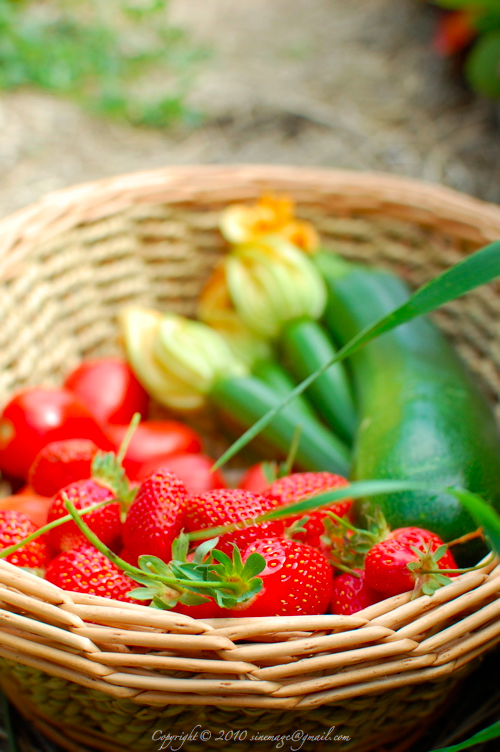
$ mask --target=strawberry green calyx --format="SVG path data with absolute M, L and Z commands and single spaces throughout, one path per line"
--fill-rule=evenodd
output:
M 425 552 L 411 545 L 411 549 L 419 560 L 407 563 L 407 567 L 415 577 L 415 585 L 412 594 L 412 599 L 417 597 L 422 594 L 431 595 L 442 586 L 450 583 L 451 579 L 445 574 L 445 570 L 439 570 L 438 563 L 448 551 L 448 546 L 445 543 L 432 552 L 430 545 Z
M 321 276 L 309 259 L 296 246 L 277 236 L 271 236 L 246 244 L 234 246 L 226 259 L 226 270 L 228 289 L 237 312 L 246 324 L 254 333 L 267 339 L 276 339 L 286 322 L 303 317 L 317 319 L 322 315 L 326 302 L 326 286 Z
M 119 568 L 144 587 L 133 590 L 130 595 L 134 598 L 151 601 L 155 608 L 170 609 L 179 601 L 191 605 L 193 601 L 202 602 L 208 597 L 213 598 L 221 607 L 228 608 L 246 601 L 255 595 L 262 587 L 262 580 L 256 577 L 265 567 L 265 558 L 257 554 L 249 557 L 243 565 L 239 551 L 236 547 L 232 558 L 212 548 L 217 544 L 216 538 L 204 543 L 194 555 L 192 561 L 186 561 L 187 551 L 186 540 L 182 538 L 174 545 L 173 550 L 183 558 L 166 563 L 157 557 L 149 555 L 140 556 L 137 567 L 125 561 L 100 541 L 85 523 L 72 503 L 68 499 L 66 506 L 75 523 L 91 544 Z
M 373 546 L 388 537 L 390 529 L 379 507 L 377 507 L 373 518 L 369 520 L 368 528 L 357 528 L 344 517 L 340 517 L 331 511 L 327 511 L 324 521 L 325 533 L 321 538 L 325 553 L 334 567 L 352 573 L 355 569 L 363 567 L 365 556 Z
M 124 517 L 136 495 L 137 489 L 132 487 L 125 473 L 122 463 L 134 432 L 141 419 L 140 413 L 135 413 L 121 444 L 118 453 L 110 452 L 97 452 L 93 459 L 91 467 L 91 476 L 112 491 L 120 504 L 122 516 Z
M 91 468 L 92 478 L 111 490 L 119 502 L 123 514 L 125 514 L 135 497 L 137 489 L 132 487 L 116 454 L 112 452 L 98 452 L 93 459 Z

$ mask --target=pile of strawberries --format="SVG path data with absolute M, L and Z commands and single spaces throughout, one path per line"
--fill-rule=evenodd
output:
M 227 488 L 189 494 L 184 483 L 168 467 L 159 467 L 137 485 L 130 484 L 114 454 L 100 452 L 88 440 L 70 439 L 48 444 L 36 458 L 29 476 L 35 489 L 50 463 L 50 482 L 60 486 L 50 502 L 47 527 L 38 535 L 5 557 L 14 564 L 29 568 L 62 588 L 121 600 L 146 602 L 201 618 L 221 616 L 257 616 L 335 613 L 352 613 L 388 596 L 411 589 L 433 569 L 456 569 L 453 557 L 436 535 L 416 527 L 384 532 L 383 538 L 362 553 L 366 540 L 377 533 L 356 530 L 349 521 L 351 502 L 348 498 L 309 512 L 306 516 L 288 513 L 291 504 L 330 490 L 349 486 L 345 479 L 327 472 L 293 473 L 277 479 L 259 493 L 242 488 Z M 21 543 L 38 528 L 21 510 L 0 511 L 0 545 L 7 555 L 9 546 Z M 70 518 L 60 524 L 72 507 L 74 516 L 93 505 L 102 505 L 79 517 L 87 527 Z M 348 560 L 359 565 L 348 569 Z

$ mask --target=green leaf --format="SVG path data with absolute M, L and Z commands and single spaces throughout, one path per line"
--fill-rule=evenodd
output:
M 440 7 L 451 10 L 475 10 L 480 11 L 489 9 L 496 10 L 498 6 L 498 0 L 434 0 L 434 4 Z
M 135 581 L 146 586 L 146 587 L 150 587 L 152 582 L 152 580 L 151 576 L 147 577 L 146 575 L 142 576 L 141 575 L 134 572 L 128 572 L 127 574 Z
M 292 402 L 294 398 L 306 390 L 318 377 L 332 365 L 343 360 L 380 335 L 414 319 L 426 314 L 480 286 L 491 281 L 500 275 L 500 241 L 496 241 L 475 252 L 434 278 L 414 292 L 406 302 L 362 331 L 343 347 L 337 354 L 303 381 L 284 398 L 278 406 L 270 410 L 239 438 L 215 463 L 214 469 L 220 467 L 238 452 L 260 433 L 282 409 Z
M 225 553 L 216 549 L 211 552 L 212 553 L 213 558 L 220 562 L 223 566 L 228 572 L 233 572 L 233 563 L 230 557 Z
M 212 551 L 217 544 L 219 539 L 220 538 L 216 537 L 203 542 L 196 548 L 193 559 L 193 562 L 197 564 L 202 564 L 207 555 Z
M 500 737 L 500 721 L 497 721 L 488 727 L 477 733 L 467 740 L 457 744 L 443 748 L 432 750 L 432 752 L 460 752 L 473 746 L 496 738 Z
M 436 488 L 428 484 L 419 483 L 414 481 L 384 480 L 374 480 L 372 481 L 358 481 L 283 507 L 276 508 L 262 516 L 259 520 L 266 520 L 277 519 L 303 513 L 327 505 L 350 498 L 363 498 L 369 496 L 375 496 L 390 493 L 404 492 L 410 490 L 418 490 L 435 494 Z
M 485 536 L 496 554 L 500 556 L 500 515 L 486 502 L 480 497 L 472 492 L 460 489 L 448 488 L 447 492 L 456 497 L 467 510 L 477 524 L 483 528 Z
M 179 598 L 179 602 L 185 605 L 197 605 L 204 604 L 210 601 L 212 598 L 204 597 L 192 592 L 186 592 Z
M 138 564 L 139 568 L 146 572 L 161 575 L 167 577 L 171 575 L 171 569 L 163 560 L 158 557 L 149 554 L 145 554 L 138 557 Z
M 440 546 L 439 546 L 433 554 L 433 559 L 437 562 L 445 555 L 448 549 L 448 545 L 444 544 Z
M 250 580 L 254 577 L 259 574 L 265 569 L 266 565 L 266 561 L 264 557 L 260 554 L 253 552 L 247 559 L 243 568 L 242 574 L 242 578 L 246 580 Z
M 468 80 L 473 89 L 481 94 L 491 98 L 500 98 L 500 30 L 498 31 L 492 31 L 481 36 L 475 44 L 468 56 L 465 66 L 465 73 Z
M 184 531 L 180 531 L 182 532 L 176 537 L 172 543 L 171 554 L 171 558 L 180 561 L 186 561 L 187 556 L 189 549 L 190 542 L 189 537 Z
M 132 598 L 139 600 L 153 600 L 157 593 L 157 589 L 149 587 L 145 587 L 143 588 L 136 588 L 128 592 L 127 595 Z

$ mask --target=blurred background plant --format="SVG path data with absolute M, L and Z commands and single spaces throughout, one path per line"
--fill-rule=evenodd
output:
M 445 56 L 456 57 L 462 68 L 466 79 L 472 89 L 482 95 L 500 100 L 500 0 L 433 0 L 434 4 L 445 10 L 439 20 L 434 38 L 434 49 Z
M 0 90 L 12 90 L 20 87 L 33 86 L 58 94 L 71 96 L 89 111 L 128 120 L 132 124 L 159 127 L 178 121 L 194 121 L 198 116 L 186 105 L 186 98 L 198 66 L 207 55 L 207 51 L 191 44 L 186 31 L 168 22 L 168 0 L 85 0 L 0 0 Z

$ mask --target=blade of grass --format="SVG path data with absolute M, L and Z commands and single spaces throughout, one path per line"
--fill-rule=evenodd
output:
M 232 445 L 216 462 L 213 469 L 219 468 L 236 454 L 262 431 L 277 414 L 297 396 L 302 393 L 325 371 L 333 364 L 342 361 L 366 344 L 380 335 L 414 319 L 424 315 L 486 283 L 500 276 L 500 241 L 495 241 L 470 255 L 425 284 L 412 294 L 408 301 L 363 330 L 348 343 L 332 358 L 291 391 L 276 408 L 269 411 L 239 438 Z
M 500 737 L 500 721 L 498 721 L 479 732 L 468 739 L 458 744 L 434 750 L 431 752 L 460 752 L 475 745 Z

